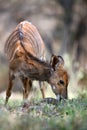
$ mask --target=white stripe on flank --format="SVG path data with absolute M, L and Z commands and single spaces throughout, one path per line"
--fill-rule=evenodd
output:
M 19 45 L 14 51 L 12 57 L 9 58 L 11 58 L 10 61 L 11 62 L 12 61 L 14 57 L 16 52 L 20 50 L 20 49 Z

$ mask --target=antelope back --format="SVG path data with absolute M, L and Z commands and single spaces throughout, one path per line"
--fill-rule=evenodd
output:
M 42 39 L 37 29 L 34 25 L 27 21 L 24 21 L 18 24 L 18 25 L 11 34 L 8 38 L 5 45 L 5 52 L 7 55 L 9 60 L 12 61 L 10 60 L 14 59 L 14 56 L 17 55 L 18 52 L 23 53 L 25 53 L 23 48 L 20 43 L 21 42 L 23 42 L 23 44 L 27 52 L 31 53 L 32 55 L 40 59 L 44 59 L 44 44 Z

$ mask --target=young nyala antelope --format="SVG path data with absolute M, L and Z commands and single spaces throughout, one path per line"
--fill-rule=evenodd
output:
M 52 55 L 52 56 L 49 63 L 45 61 L 45 46 L 43 41 L 37 29 L 34 25 L 27 21 L 20 22 L 10 35 L 6 41 L 4 49 L 6 54 L 8 58 L 9 64 L 9 82 L 6 93 L 6 97 L 5 104 L 7 104 L 8 100 L 11 95 L 11 91 L 13 86 L 13 82 L 17 76 L 18 77 L 21 79 L 21 80 L 23 84 L 23 99 L 25 100 L 27 99 L 32 87 L 32 81 L 34 80 L 38 80 L 39 82 L 44 81 L 46 81 L 51 85 L 52 89 L 56 96 L 58 101 L 62 98 L 67 99 L 67 93 L 68 79 L 68 75 L 66 71 L 65 71 L 63 67 L 64 65 L 64 61 L 62 57 L 60 56 Z M 44 90 L 40 85 L 43 98 L 45 97 Z

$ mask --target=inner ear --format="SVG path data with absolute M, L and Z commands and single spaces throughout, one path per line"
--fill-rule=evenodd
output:
M 64 61 L 62 57 L 60 56 L 52 55 L 51 58 L 50 63 L 53 69 L 56 70 L 56 68 L 60 67 L 61 65 L 61 67 L 64 66 Z
M 55 66 L 58 62 L 58 57 L 54 55 L 52 55 L 51 58 L 50 63 L 53 69 L 55 70 Z

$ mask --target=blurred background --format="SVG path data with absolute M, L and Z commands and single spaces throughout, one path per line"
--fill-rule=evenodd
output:
M 4 53 L 4 46 L 5 42 L 9 35 L 11 33 L 18 23 L 24 20 L 27 20 L 31 22 L 36 26 L 40 33 L 46 46 L 46 59 L 48 59 L 48 61 L 51 54 L 55 54 L 63 56 L 63 57 L 65 61 L 65 67 L 68 72 L 70 79 L 69 77 L 69 81 L 68 94 L 69 98 L 73 98 L 77 97 L 79 93 L 82 93 L 82 91 L 86 91 L 87 87 L 87 35 L 87 0 L 18 0 L 0 0 L 0 92 L 1 94 L 6 90 L 8 82 L 8 62 Z M 21 85 L 19 80 L 18 82 L 13 89 L 14 91 L 18 92 L 18 89 L 20 92 Z

